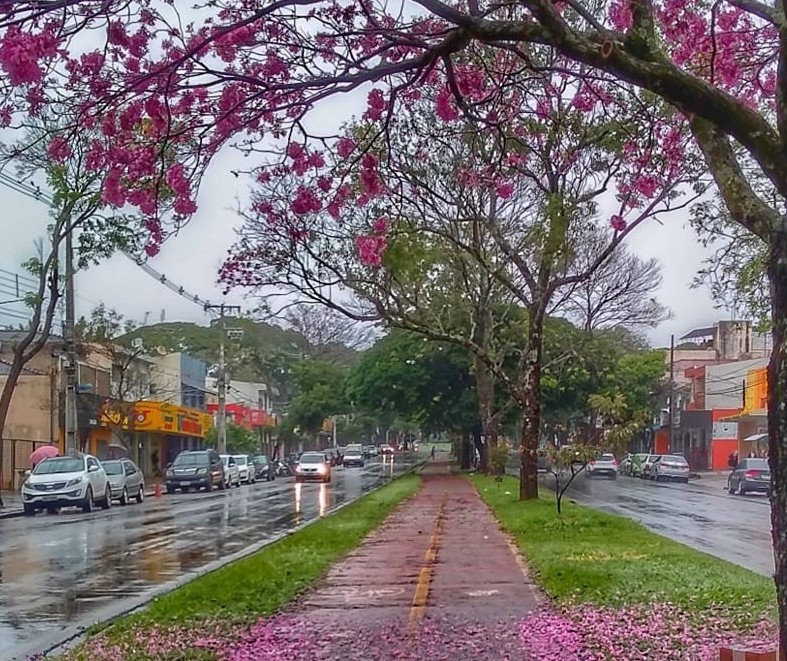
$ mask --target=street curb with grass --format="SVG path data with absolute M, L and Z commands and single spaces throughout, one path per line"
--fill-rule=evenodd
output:
M 342 503 L 331 510 L 323 517 L 316 517 L 289 530 L 279 533 L 222 558 L 218 559 L 149 590 L 142 594 L 93 613 L 90 617 L 92 625 L 77 624 L 66 626 L 58 631 L 39 637 L 39 644 L 32 649 L 28 646 L 17 651 L 12 649 L 9 661 L 23 660 L 29 656 L 40 658 L 49 657 L 64 653 L 81 643 L 87 637 L 100 630 L 104 630 L 123 618 L 140 612 L 147 606 L 161 597 L 240 560 L 247 558 L 276 543 L 293 536 L 325 519 L 329 519 L 349 506 L 354 505 L 392 484 L 410 475 L 416 474 L 426 460 L 419 460 L 405 472 L 389 481 L 379 485 L 355 499 Z

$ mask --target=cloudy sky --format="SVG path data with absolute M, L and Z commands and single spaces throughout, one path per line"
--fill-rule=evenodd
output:
M 214 161 L 203 183 L 199 198 L 200 211 L 179 234 L 166 242 L 160 254 L 150 261 L 151 266 L 188 292 L 216 303 L 223 302 L 250 307 L 240 292 L 224 297 L 216 282 L 217 270 L 233 241 L 238 218 L 233 210 L 237 198 L 245 195 L 245 183 L 228 173 L 239 164 L 240 155 L 228 150 Z M 651 343 L 657 346 L 666 346 L 672 333 L 679 337 L 693 328 L 708 325 L 728 315 L 715 309 L 706 288 L 692 289 L 690 285 L 706 254 L 689 225 L 685 213 L 665 218 L 663 225 L 655 222 L 646 223 L 634 232 L 628 245 L 633 252 L 645 258 L 656 257 L 663 266 L 664 283 L 657 297 L 673 311 L 673 317 L 648 333 Z M 147 318 L 150 324 L 161 320 L 206 323 L 209 317 L 199 306 L 180 297 L 163 286 L 124 256 L 120 255 L 77 276 L 77 315 L 87 314 L 100 302 L 141 323 Z M 23 273 L 20 264 L 35 253 L 34 240 L 43 235 L 47 220 L 46 206 L 0 185 L 0 205 L 7 210 L 0 218 L 1 241 L 0 269 L 14 273 Z M 326 116 L 336 118 L 337 123 L 357 111 L 358 103 L 348 104 L 346 100 L 330 100 L 320 107 L 320 123 Z M 18 314 L 25 312 L 21 304 L 0 305 L 0 324 L 19 323 Z M 8 276 L 0 273 L 0 303 L 8 299 Z

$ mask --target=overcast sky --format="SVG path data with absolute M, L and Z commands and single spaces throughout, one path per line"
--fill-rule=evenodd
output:
M 248 306 L 240 292 L 224 297 L 216 283 L 217 270 L 235 239 L 234 229 L 239 222 L 235 213 L 236 197 L 245 195 L 245 182 L 228 173 L 234 167 L 238 167 L 241 157 L 229 149 L 217 157 L 203 182 L 199 197 L 199 212 L 179 234 L 166 242 L 160 254 L 149 261 L 150 265 L 187 291 L 215 303 L 223 302 Z M 658 299 L 673 311 L 673 317 L 648 333 L 649 340 L 656 346 L 668 346 L 671 333 L 679 337 L 693 328 L 712 324 L 716 320 L 729 316 L 723 311 L 715 310 L 707 289 L 690 287 L 706 253 L 688 223 L 685 212 L 666 218 L 663 225 L 651 221 L 640 226 L 631 236 L 628 244 L 631 250 L 644 258 L 656 257 L 662 265 L 664 280 Z M 180 297 L 163 286 L 124 256 L 118 255 L 108 261 L 77 276 L 77 315 L 85 315 L 100 302 L 141 323 L 147 315 L 149 324 L 162 320 L 206 323 L 209 317 L 199 306 Z M 43 235 L 47 220 L 46 206 L 0 185 L 0 207 L 7 210 L 0 218 L 1 240 L 0 269 L 23 274 L 19 265 L 35 253 L 34 239 Z M 320 106 L 320 123 L 328 116 L 340 121 L 356 110 L 359 104 L 333 99 Z M 0 324 L 19 323 L 19 319 L 3 313 L 24 312 L 24 306 L 18 305 L 0 305 Z M 0 302 L 7 299 L 0 286 Z

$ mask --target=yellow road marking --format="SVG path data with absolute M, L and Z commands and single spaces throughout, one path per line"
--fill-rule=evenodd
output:
M 426 607 L 436 560 L 441 538 L 445 510 L 447 499 L 447 492 L 445 492 L 437 513 L 429 543 L 419 575 L 409 615 L 408 630 L 408 635 L 413 636 L 417 631 Z

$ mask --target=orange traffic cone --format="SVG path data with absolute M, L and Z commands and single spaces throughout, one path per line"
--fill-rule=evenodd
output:
M 156 481 L 154 490 L 154 494 L 155 498 L 161 498 L 162 496 L 162 489 L 161 485 L 159 481 Z

